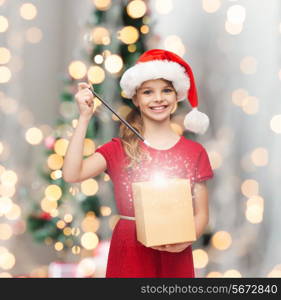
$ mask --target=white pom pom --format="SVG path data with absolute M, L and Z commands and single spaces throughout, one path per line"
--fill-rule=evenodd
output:
M 208 128 L 209 126 L 209 119 L 207 115 L 199 111 L 198 110 L 197 108 L 193 108 L 191 112 L 190 112 L 185 116 L 184 123 L 185 128 L 188 130 L 198 134 L 204 134 Z

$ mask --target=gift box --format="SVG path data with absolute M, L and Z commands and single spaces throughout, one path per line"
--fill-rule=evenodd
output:
M 192 241 L 196 241 L 196 236 L 194 218 L 190 180 L 186 179 L 166 179 L 159 182 L 155 181 L 139 182 L 132 183 L 132 190 L 133 194 L 137 236 L 138 241 L 147 247 L 178 243 Z

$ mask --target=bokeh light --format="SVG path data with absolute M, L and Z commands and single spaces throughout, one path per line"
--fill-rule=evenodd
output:
M 0 33 L 3 32 L 4 32 L 8 29 L 9 25 L 8 19 L 5 17 L 1 15 L 0 16 Z
M 129 16 L 134 19 L 143 17 L 145 15 L 147 8 L 145 2 L 141 0 L 134 0 L 130 2 L 129 3 L 126 9 Z
M 275 115 L 275 117 L 274 115 L 270 121 L 270 127 L 273 132 L 279 134 L 281 133 L 281 115 Z
M 111 0 L 93 0 L 93 2 L 97 9 L 104 11 L 110 8 L 111 4 L 112 4 Z
M 65 156 L 69 143 L 69 141 L 67 139 L 61 138 L 57 140 L 56 141 L 54 145 L 54 150 L 57 154 L 61 156 Z
M 228 278 L 240 278 L 242 277 L 241 273 L 238 270 L 232 269 L 228 270 L 223 274 L 223 277 Z
M 257 181 L 252 179 L 248 179 L 244 181 L 241 186 L 241 191 L 243 195 L 250 198 L 250 197 L 258 195 L 259 191 L 259 185 Z
M 251 159 L 254 165 L 261 167 L 262 166 L 266 166 L 268 163 L 268 150 L 265 148 L 260 147 L 253 150 L 251 154 Z
M 85 76 L 87 72 L 87 68 L 85 64 L 81 61 L 77 61 L 79 60 L 71 62 L 68 68 L 68 71 L 71 77 L 73 77 L 75 79 L 81 79 Z
M 89 178 L 91 179 L 86 180 L 81 183 L 81 192 L 88 196 L 95 195 L 98 191 L 99 187 L 98 183 L 95 179 Z
M 241 106 L 242 110 L 247 114 L 251 115 L 256 114 L 259 110 L 259 102 L 258 98 L 251 96 L 249 96 L 244 98 Z
M 240 63 L 240 68 L 243 73 L 248 75 L 251 74 L 255 74 L 257 70 L 257 61 L 254 57 L 250 56 L 247 56 L 243 58 Z
M 0 66 L 0 83 L 6 83 L 10 80 L 12 76 L 11 72 L 9 68 L 5 66 Z
M 240 5 L 234 5 L 230 7 L 229 8 L 227 11 L 227 19 L 229 23 L 236 24 L 241 24 L 245 21 L 246 15 L 246 11 L 244 7 Z
M 14 203 L 12 203 L 12 205 L 9 210 L 5 213 L 6 218 L 9 220 L 14 220 L 18 219 L 21 215 L 21 210 L 20 206 Z
M 118 34 L 118 39 L 120 39 L 123 43 L 128 44 L 132 44 L 136 42 L 139 38 L 139 33 L 137 29 L 135 27 L 131 26 L 126 26 L 116 33 Z
M 0 64 L 5 64 L 9 62 L 11 58 L 11 54 L 10 50 L 4 47 L 0 47 Z
M 209 151 L 208 154 L 210 161 L 212 169 L 215 170 L 221 167 L 223 162 L 222 154 L 217 151 Z
M 45 190 L 45 194 L 46 198 L 52 201 L 56 201 L 60 199 L 62 195 L 62 191 L 60 187 L 57 185 L 52 184 L 54 185 L 49 185 Z
M 44 198 L 43 200 L 42 198 L 40 205 L 41 203 L 41 206 L 42 210 L 48 213 L 50 213 L 58 207 L 58 205 L 56 201 L 49 200 L 48 198 Z
M 33 44 L 37 44 L 38 43 L 42 40 L 43 34 L 40 28 L 35 27 L 31 27 L 26 30 L 26 35 L 25 33 L 26 39 L 27 41 Z
M 206 251 L 202 249 L 195 249 L 197 250 L 193 250 L 193 251 L 194 267 L 198 269 L 205 268 L 208 263 L 208 255 Z
M 16 260 L 14 255 L 11 253 L 7 251 L 8 252 L 0 253 L 0 268 L 5 269 L 3 270 L 8 270 L 13 268 L 15 264 Z
M 6 240 L 10 239 L 13 233 L 11 226 L 9 224 L 3 223 L 1 224 L 0 222 L 0 240 Z
M 36 17 L 37 13 L 37 9 L 35 5 L 31 3 L 25 3 L 21 5 L 20 10 L 20 14 L 23 19 L 28 20 L 32 20 Z
M 169 14 L 173 9 L 173 4 L 172 0 L 156 0 L 155 3 L 155 8 L 157 13 L 165 15 L 165 14 Z
M 169 35 L 171 36 L 167 36 L 164 41 L 164 46 L 166 50 L 171 51 L 175 53 L 181 57 L 185 54 L 186 50 L 184 45 L 180 37 L 176 35 Z
M 232 35 L 237 35 L 241 33 L 243 29 L 243 24 L 233 24 L 227 21 L 225 23 L 225 28 L 226 32 Z
M 81 237 L 81 244 L 85 249 L 90 250 L 95 249 L 97 246 L 99 241 L 98 237 L 95 233 L 91 232 L 85 232 Z
M 88 71 L 87 76 L 88 76 L 88 80 L 93 84 L 98 84 L 104 81 L 105 77 L 105 73 L 103 69 L 104 68 L 102 68 L 98 66 L 91 66 Z
M 95 27 L 91 32 L 91 41 L 97 45 L 109 45 L 111 41 L 110 34 L 109 30 L 107 28 L 99 26 L 100 27 Z
M 263 219 L 264 205 L 264 200 L 262 197 L 258 196 L 254 196 L 247 200 L 246 209 L 245 216 L 246 214 L 246 219 L 251 223 L 256 224 L 261 223 Z
M 31 128 L 30 128 L 26 131 L 25 136 L 26 141 L 32 145 L 36 145 L 40 144 L 43 138 L 43 136 L 42 132 L 39 128 L 33 127 Z
M 202 6 L 203 10 L 207 12 L 208 13 L 213 13 L 217 11 L 220 7 L 221 5 L 221 1 L 219 0 L 203 0 L 202 2 Z
M 6 170 L 2 172 L 0 176 L 0 179 L 3 184 L 7 184 L 14 185 L 16 184 L 18 180 L 18 176 L 17 175 L 14 171 L 10 170 Z
M 118 55 L 109 55 L 105 60 L 105 67 L 107 71 L 113 74 L 117 73 L 121 70 L 123 66 L 123 62 L 122 58 Z
M 81 227 L 84 232 L 96 232 L 98 229 L 100 225 L 100 221 L 99 220 L 95 215 L 94 213 L 90 212 L 88 212 L 83 220 L 81 224 Z
M 52 154 L 48 157 L 47 161 L 48 167 L 52 170 L 57 170 L 62 168 L 63 164 L 63 157 L 57 154 Z
M 240 106 L 242 106 L 244 99 L 245 98 L 249 96 L 249 94 L 247 90 L 243 89 L 239 88 L 241 89 L 237 89 L 232 92 L 232 101 L 235 105 Z
M 218 231 L 212 236 L 212 240 L 211 240 L 213 247 L 219 250 L 225 250 L 229 248 L 232 242 L 232 240 L 231 236 L 228 232 L 224 231 Z
M 85 156 L 89 156 L 93 154 L 95 151 L 95 145 L 94 141 L 88 138 L 87 137 L 84 141 L 83 155 Z

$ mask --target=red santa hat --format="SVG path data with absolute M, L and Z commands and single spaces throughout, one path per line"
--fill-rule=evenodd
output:
M 204 134 L 209 125 L 209 119 L 207 115 L 199 111 L 198 110 L 198 98 L 193 73 L 191 67 L 180 57 L 172 52 L 161 49 L 152 49 L 143 53 L 139 58 L 134 66 L 126 70 L 121 77 L 120 84 L 122 89 L 128 98 L 132 98 L 135 94 L 138 87 L 140 87 L 143 82 L 150 80 L 162 78 L 172 82 L 173 86 L 177 92 L 178 101 L 181 101 L 187 98 L 193 110 L 187 114 L 184 119 L 184 125 L 186 129 L 195 133 Z

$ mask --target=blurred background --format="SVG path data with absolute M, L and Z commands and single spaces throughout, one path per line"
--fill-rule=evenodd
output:
M 194 73 L 198 91 L 200 110 L 210 116 L 210 128 L 204 136 L 196 136 L 183 131 L 183 117 L 191 108 L 181 102 L 172 119 L 174 131 L 201 142 L 208 152 L 215 175 L 209 183 L 210 221 L 205 233 L 192 247 L 197 277 L 281 277 L 281 241 L 280 236 L 281 194 L 279 187 L 281 177 L 280 164 L 281 103 L 280 98 L 281 62 L 280 50 L 281 24 L 281 3 L 277 0 L 130 0 L 64 0 L 34 1 L 0 0 L 0 277 L 104 277 L 108 250 L 112 231 L 118 219 L 110 178 L 105 173 L 78 184 L 65 183 L 62 179 L 61 169 L 68 142 L 77 123 L 78 112 L 73 96 L 80 81 L 90 80 L 96 91 L 124 117 L 131 110 L 131 103 L 120 90 L 119 79 L 124 70 L 133 64 L 143 51 L 153 48 L 160 48 L 173 51 L 190 63 Z M 95 116 L 90 123 L 84 145 L 84 156 L 89 157 L 98 146 L 118 135 L 119 121 L 99 100 L 95 98 Z

